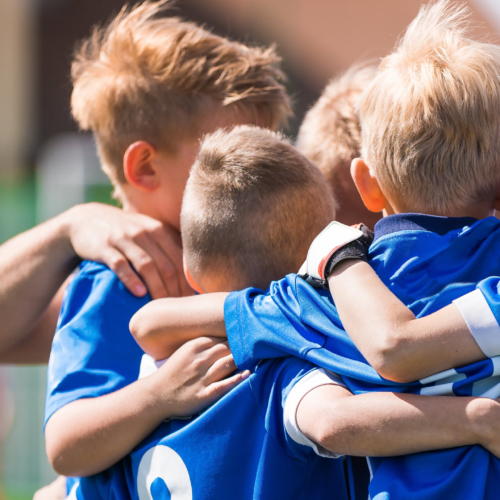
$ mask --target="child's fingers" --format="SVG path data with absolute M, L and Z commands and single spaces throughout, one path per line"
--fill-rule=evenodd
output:
M 133 294 L 139 297 L 144 296 L 147 292 L 146 287 L 137 274 L 133 270 L 127 258 L 119 251 L 113 248 L 109 248 L 103 255 L 102 261 L 113 271 L 128 290 Z
M 182 264 L 179 266 L 174 263 L 168 254 L 164 252 L 149 234 L 148 237 L 137 243 L 149 254 L 155 266 L 167 292 L 167 297 L 179 297 L 181 293 L 179 282 L 180 276 L 184 277 Z
M 124 239 L 118 243 L 117 248 L 121 251 L 144 281 L 149 292 L 153 298 L 162 298 L 167 296 L 167 291 L 154 261 L 147 248 L 144 248 L 132 241 Z
M 223 380 L 236 370 L 237 368 L 232 355 L 229 354 L 217 360 L 208 370 L 206 376 L 207 383 L 211 384 L 215 382 Z
M 214 383 L 207 387 L 207 393 L 212 402 L 216 401 L 242 382 L 249 377 L 251 371 L 245 370 L 247 371 L 240 372 L 236 374 L 231 377 L 225 379 Z
M 180 237 L 175 234 L 171 229 L 162 225 L 155 230 L 151 235 L 152 238 L 164 254 L 167 255 L 170 260 L 177 270 L 177 275 L 181 296 L 188 296 L 193 295 L 193 291 L 186 281 L 183 270 L 183 262 L 182 249 Z

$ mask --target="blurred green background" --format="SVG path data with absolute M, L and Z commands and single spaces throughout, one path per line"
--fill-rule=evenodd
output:
M 76 42 L 89 34 L 93 24 L 105 22 L 125 4 L 125 0 L 0 0 L 0 243 L 75 204 L 93 200 L 111 203 L 111 187 L 99 168 L 92 140 L 87 134 L 78 134 L 69 109 L 71 89 L 69 74 L 72 53 Z M 186 19 L 204 24 L 220 34 L 252 44 L 275 44 L 284 59 L 284 68 L 289 77 L 289 91 L 293 97 L 296 116 L 287 132 L 293 137 L 306 111 L 317 98 L 329 79 L 356 62 L 383 57 L 393 46 L 398 35 L 417 13 L 422 0 L 177 0 L 172 12 Z M 29 500 L 36 489 L 50 482 L 55 476 L 46 459 L 42 431 L 46 367 L 0 367 L 0 380 L 6 380 L 12 404 L 0 396 L 0 423 L 10 416 L 11 426 L 1 451 L 0 481 L 9 500 Z M 500 26 L 500 2 L 496 0 L 468 0 L 474 18 L 482 23 L 485 33 L 497 33 Z

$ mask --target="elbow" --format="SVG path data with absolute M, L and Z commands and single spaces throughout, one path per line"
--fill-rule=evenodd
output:
M 54 471 L 59 475 L 67 477 L 83 477 L 95 474 L 101 472 L 104 468 L 99 469 L 89 464 L 86 465 L 80 462 L 79 455 L 75 456 L 71 449 L 70 449 L 60 442 L 49 443 L 47 440 L 46 447 L 46 451 L 49 462 Z
M 148 332 L 149 332 L 147 314 L 143 314 L 142 309 L 137 312 L 134 315 L 131 319 L 129 323 L 129 329 L 132 335 L 138 343 L 147 336 Z
M 330 413 L 331 418 L 319 419 L 315 424 L 314 435 L 310 437 L 321 447 L 333 453 L 341 455 L 356 453 L 359 446 L 359 442 L 361 437 L 360 433 L 352 421 L 352 415 L 346 414 L 341 405 L 334 405 L 335 409 L 331 407 L 329 411 L 334 410 L 338 413 Z
M 87 475 L 78 465 L 73 463 L 71 456 L 66 447 L 61 439 L 46 439 L 46 451 L 49 462 L 52 467 L 57 474 L 68 477 L 81 477 Z
M 407 357 L 406 354 L 408 347 L 407 343 L 403 340 L 394 338 L 389 334 L 377 334 L 376 340 L 373 344 L 367 360 L 374 369 L 385 379 L 398 383 L 408 383 L 414 381 L 408 369 Z
M 101 472 L 92 468 L 91 461 L 85 462 L 82 458 L 82 454 L 69 435 L 62 431 L 64 428 L 65 423 L 57 418 L 57 413 L 47 422 L 45 431 L 46 453 L 50 464 L 57 474 L 68 477 L 82 477 Z

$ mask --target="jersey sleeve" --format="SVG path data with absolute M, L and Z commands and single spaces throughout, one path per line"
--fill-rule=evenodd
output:
M 310 350 L 322 347 L 326 341 L 326 336 L 319 331 L 310 327 L 302 321 L 302 306 L 296 296 L 294 278 L 288 277 L 278 282 L 273 282 L 267 292 L 252 288 L 229 294 L 224 305 L 225 323 L 229 344 L 237 366 L 241 369 L 254 369 L 260 360 L 269 359 L 292 355 L 303 357 Z
M 297 444 L 311 448 L 317 455 L 328 458 L 340 458 L 342 455 L 332 452 L 324 448 L 307 437 L 299 428 L 296 417 L 298 408 L 303 398 L 311 391 L 318 387 L 326 385 L 338 385 L 345 387 L 340 377 L 332 372 L 321 368 L 310 370 L 310 371 L 294 380 L 284 399 L 284 422 L 286 431 L 290 442 L 290 439 Z
M 500 278 L 496 277 L 492 277 L 479 282 L 475 290 L 453 301 L 458 309 L 477 343 L 485 355 L 490 358 L 500 355 Z
M 297 358 L 289 357 L 285 359 L 263 361 L 257 368 L 254 376 L 250 377 L 249 382 L 263 419 L 266 432 L 279 447 L 290 457 L 305 462 L 318 459 L 318 455 L 333 458 L 335 457 L 324 449 L 324 454 L 318 453 L 319 449 L 297 429 L 292 429 L 296 421 L 293 414 L 305 393 L 317 386 L 327 383 L 338 384 L 343 384 L 336 376 L 324 370 L 319 370 L 315 365 Z M 302 397 L 298 394 L 302 390 Z
M 101 396 L 116 391 L 137 380 L 143 353 L 129 331 L 129 322 L 134 313 L 149 301 L 149 297 L 137 298 L 127 291 L 114 273 L 104 266 L 95 264 L 88 264 L 73 280 L 67 289 L 63 303 L 49 361 L 45 418 L 45 424 L 52 414 L 63 406 L 78 399 Z

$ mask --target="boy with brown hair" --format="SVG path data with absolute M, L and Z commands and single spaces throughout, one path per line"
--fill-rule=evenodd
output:
M 284 124 L 290 114 L 290 102 L 282 82 L 284 77 L 279 67 L 280 59 L 273 49 L 251 48 L 215 35 L 196 25 L 176 18 L 160 16 L 169 2 L 144 2 L 130 10 L 124 8 L 108 26 L 95 29 L 91 37 L 83 43 L 75 58 L 72 68 L 73 85 L 72 111 L 80 126 L 94 133 L 103 167 L 115 186 L 116 195 L 126 211 L 146 214 L 179 231 L 182 194 L 202 136 L 218 128 L 250 123 L 274 128 Z M 86 475 L 103 470 L 124 456 L 162 421 L 176 412 L 190 413 L 212 401 L 241 380 L 241 374 L 217 383 L 234 369 L 227 347 L 216 341 L 191 346 L 177 357 L 176 367 L 162 369 L 169 384 L 150 378 L 138 381 L 142 352 L 129 333 L 128 324 L 131 317 L 150 297 L 136 298 L 127 292 L 108 268 L 98 263 L 84 263 L 67 290 L 52 350 L 49 366 L 45 433 L 49 460 L 58 472 L 69 476 Z M 203 370 L 194 370 L 187 360 L 197 355 L 204 359 Z M 208 374 L 209 366 L 221 358 L 225 361 Z M 150 256 L 160 252 L 160 248 L 149 248 Z
M 290 428 L 295 431 L 296 440 L 320 453 L 325 448 L 338 453 L 355 453 L 352 405 L 356 398 L 374 396 L 373 391 L 416 393 L 443 404 L 442 395 L 450 395 L 465 408 L 465 419 L 488 426 L 496 423 L 481 418 L 490 411 L 498 411 L 500 336 L 497 279 L 487 279 L 499 272 L 500 262 L 496 249 L 500 244 L 500 222 L 489 215 L 499 208 L 500 178 L 497 156 L 500 143 L 500 47 L 468 38 L 464 9 L 443 0 L 423 7 L 394 52 L 383 60 L 378 75 L 364 92 L 360 105 L 363 135 L 363 158 L 352 162 L 353 178 L 367 208 L 388 215 L 375 226 L 375 240 L 369 251 L 370 265 L 403 303 L 370 278 L 367 286 L 351 287 L 347 277 L 337 289 L 332 286 L 337 274 L 335 266 L 344 259 L 365 259 L 365 251 L 352 241 L 361 236 L 353 229 L 329 230 L 318 238 L 307 258 L 308 273 L 324 282 L 328 277 L 336 302 L 294 275 L 273 284 L 267 292 L 247 290 L 224 297 L 225 324 L 220 322 L 222 307 L 211 309 L 212 334 L 227 334 L 238 367 L 250 368 L 261 359 L 293 354 L 340 374 L 344 385 L 324 382 L 318 369 L 313 382 L 295 384 L 289 395 Z M 499 449 L 494 443 L 496 430 L 480 445 L 442 451 L 445 435 L 456 444 L 472 445 L 475 441 L 445 424 L 427 443 L 434 452 L 415 454 L 413 448 L 397 452 L 388 445 L 381 454 L 374 445 L 387 436 L 381 432 L 372 434 L 372 457 L 404 453 L 402 457 L 370 458 L 372 469 L 371 497 L 388 498 L 443 499 L 497 498 L 500 475 Z M 386 368 L 387 352 L 395 351 L 404 361 Z M 340 322 L 336 303 L 347 311 Z M 416 436 L 402 431 L 399 438 L 411 440 Z M 347 337 L 342 324 L 352 333 L 357 346 Z M 382 378 L 367 362 L 371 362 L 387 379 Z M 433 423 L 419 423 L 432 431 Z
M 222 293 L 250 286 L 266 287 L 274 280 L 299 266 L 316 234 L 334 215 L 334 204 L 328 187 L 318 169 L 278 134 L 258 127 L 241 126 L 228 131 L 220 130 L 206 137 L 191 171 L 184 195 L 181 217 L 186 275 L 193 288 L 210 299 L 217 299 Z M 235 390 L 204 412 L 189 419 L 171 419 L 163 424 L 124 459 L 106 472 L 90 478 L 83 478 L 76 493 L 78 498 L 131 498 L 141 500 L 159 495 L 166 487 L 172 498 L 266 499 L 303 497 L 329 500 L 335 487 L 337 500 L 347 499 L 341 461 L 326 461 L 292 441 L 284 429 L 282 399 L 295 379 L 303 376 L 313 367 L 301 360 L 290 359 L 263 364 Z M 200 296 L 180 298 L 169 311 L 160 310 L 169 317 L 171 327 L 184 334 L 183 324 L 210 313 L 210 302 L 205 301 L 202 311 L 198 306 Z M 154 321 L 156 306 L 153 300 L 151 307 L 131 322 L 131 329 L 142 328 L 145 317 L 147 325 Z M 157 359 L 164 359 L 161 336 L 146 342 Z M 153 361 L 145 356 L 142 365 L 141 378 L 156 370 Z M 127 484 L 127 492 L 120 491 L 119 484 Z M 161 368 L 170 365 L 170 357 Z
M 301 264 L 311 241 L 322 226 L 334 216 L 333 201 L 322 176 L 316 167 L 279 135 L 256 127 L 241 126 L 229 131 L 217 131 L 205 139 L 188 181 L 184 197 L 181 218 L 185 255 L 185 271 L 194 288 L 199 289 L 199 296 L 153 301 L 138 312 L 131 321 L 131 328 L 143 348 L 159 360 L 171 354 L 172 338 L 192 334 L 198 323 L 211 317 L 228 291 L 250 286 L 268 288 L 269 282 Z M 288 425 L 294 417 L 287 409 L 295 386 L 310 382 L 316 367 L 296 358 L 263 361 L 245 381 L 206 411 L 192 418 L 165 422 L 122 461 L 105 473 L 82 479 L 76 494 L 78 498 L 122 498 L 143 499 L 160 496 L 166 487 L 171 497 L 206 499 L 287 499 L 296 498 L 344 500 L 347 496 L 344 483 L 342 460 L 329 460 L 297 439 L 297 431 Z M 481 439 L 467 420 L 462 402 L 443 400 L 452 417 L 443 419 L 442 401 L 411 395 L 403 395 L 401 401 L 382 395 L 354 398 L 353 412 L 358 418 L 351 423 L 358 435 L 353 447 L 364 454 L 373 432 L 384 426 L 385 436 L 374 445 L 380 450 L 423 450 L 438 430 L 445 426 L 461 433 L 461 439 Z M 431 424 L 413 433 L 420 438 L 400 439 L 402 430 L 409 433 L 415 423 Z M 155 364 L 145 356 L 141 377 L 155 371 Z M 339 378 L 322 371 L 322 384 L 341 384 Z M 418 423 L 408 406 L 409 401 L 425 412 Z M 444 446 L 450 443 L 449 432 L 438 441 Z M 372 406 L 370 419 L 366 418 L 368 405 Z M 155 331 L 155 324 L 163 327 Z
M 350 166 L 353 159 L 361 155 L 361 129 L 359 119 L 356 113 L 356 107 L 362 93 L 374 78 L 378 69 L 374 66 L 355 65 L 339 77 L 329 82 L 318 100 L 307 113 L 300 127 L 296 144 L 298 149 L 308 158 L 317 164 L 333 191 L 337 205 L 337 221 L 350 225 L 362 221 L 372 229 L 381 216 L 366 209 L 350 174 Z

